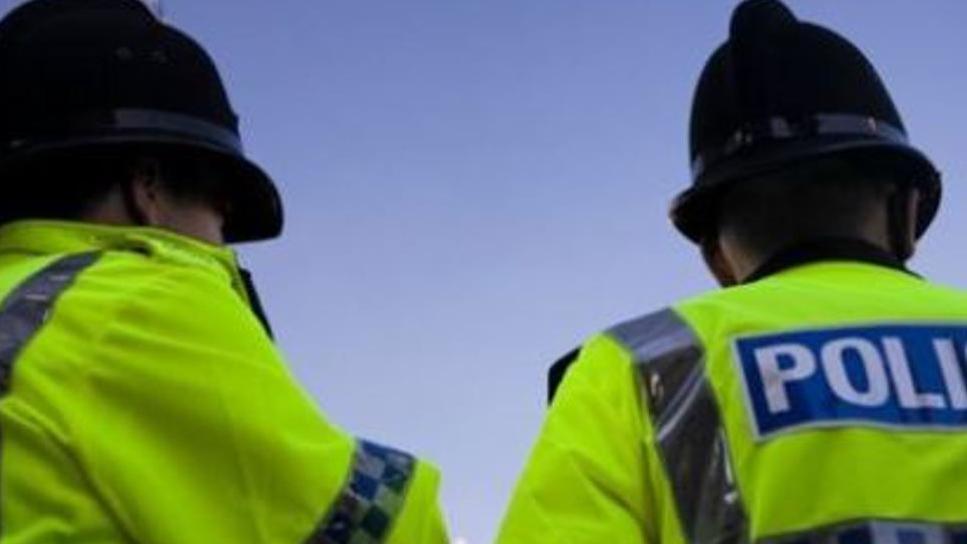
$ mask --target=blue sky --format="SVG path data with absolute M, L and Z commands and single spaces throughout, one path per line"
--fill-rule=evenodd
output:
M 168 18 L 198 36 L 216 57 L 231 88 L 251 153 L 276 176 L 288 204 L 289 223 L 284 239 L 242 251 L 258 277 L 282 344 L 300 378 L 330 417 L 353 432 L 406 447 L 434 460 L 445 471 L 443 493 L 453 533 L 475 544 L 489 543 L 542 418 L 546 366 L 595 330 L 713 286 L 693 249 L 671 229 L 666 218 L 669 199 L 688 182 L 686 128 L 693 84 L 709 52 L 725 38 L 731 1 L 563 0 L 346 0 L 208 1 L 167 0 Z M 963 285 L 967 271 L 962 213 L 967 117 L 963 21 L 967 19 L 967 5 L 957 0 L 925 2 L 885 1 L 806 0 L 790 3 L 803 17 L 829 24 L 854 40 L 872 57 L 898 102 L 914 140 L 933 156 L 949 179 L 946 205 L 916 264 L 935 279 Z
M 240 250 L 257 277 L 281 344 L 298 376 L 332 420 L 357 434 L 401 446 L 433 460 L 445 471 L 443 494 L 453 533 L 474 544 L 489 543 L 543 416 L 546 366 L 595 330 L 712 287 L 695 251 L 667 222 L 668 202 L 688 181 L 686 130 L 692 87 L 709 52 L 725 38 L 732 1 L 582 0 L 165 0 L 167 19 L 200 39 L 216 59 L 229 86 L 251 155 L 275 175 L 287 203 L 288 229 L 281 240 Z M 967 123 L 965 64 L 967 4 L 960 0 L 849 2 L 838 0 L 790 1 L 800 16 L 842 31 L 870 55 L 893 93 L 915 142 L 933 157 L 948 180 L 945 204 L 914 265 L 938 281 L 964 286 L 967 267 L 964 230 Z

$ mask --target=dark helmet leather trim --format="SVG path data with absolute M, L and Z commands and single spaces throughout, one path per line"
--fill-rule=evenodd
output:
M 843 114 L 816 114 L 797 119 L 775 116 L 747 126 L 735 132 L 722 146 L 698 152 L 692 166 L 692 174 L 694 178 L 702 177 L 707 169 L 726 159 L 741 153 L 747 149 L 780 141 L 821 136 L 848 136 L 881 140 L 903 145 L 908 144 L 908 138 L 901 129 L 881 120 L 872 117 Z
M 62 145 L 66 142 L 89 143 L 100 141 L 123 139 L 140 135 L 149 135 L 165 140 L 182 140 L 186 143 L 204 142 L 219 149 L 242 156 L 244 152 L 242 143 L 238 135 L 229 130 L 196 117 L 175 113 L 156 110 L 136 109 L 120 109 L 81 115 L 65 121 L 63 127 L 65 133 L 53 134 L 48 137 L 29 136 L 22 139 L 14 138 L 6 142 L 7 152 L 27 152 L 52 145 Z

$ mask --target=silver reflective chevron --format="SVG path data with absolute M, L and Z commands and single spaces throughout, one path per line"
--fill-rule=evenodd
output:
M 608 333 L 634 354 L 648 418 L 653 422 L 656 445 L 672 488 L 677 509 L 686 540 L 693 543 L 735 543 L 748 541 L 748 522 L 733 475 L 726 437 L 713 390 L 706 377 L 704 349 L 688 324 L 673 311 L 667 309 L 612 328 Z
M 97 260 L 101 253 L 84 253 L 69 256 L 58 260 L 33 275 L 9 294 L 0 307 L 0 396 L 5 395 L 9 389 L 15 360 L 26 343 L 33 337 L 46 321 L 57 299 L 72 283 L 78 274 Z
M 0 400 L 9 393 L 15 361 L 23 349 L 48 320 L 59 296 L 72 284 L 79 273 L 96 262 L 101 253 L 84 253 L 73 255 L 57 260 L 30 277 L 8 295 L 0 307 Z

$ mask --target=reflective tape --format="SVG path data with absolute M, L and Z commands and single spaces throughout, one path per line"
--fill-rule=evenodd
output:
M 101 253 L 94 252 L 72 255 L 58 260 L 39 271 L 25 281 L 8 295 L 0 306 L 0 399 L 9 393 L 15 361 L 23 349 L 47 321 L 58 298 L 73 282 L 79 273 L 96 262 Z
M 306 544 L 379 544 L 388 536 L 393 523 L 403 506 L 407 489 L 416 467 L 416 459 L 409 454 L 366 441 L 358 441 L 353 466 L 345 486 L 325 520 L 308 540 Z
M 21 350 L 43 325 L 47 320 L 58 297 L 71 285 L 78 274 L 91 265 L 99 258 L 100 253 L 94 252 L 73 255 L 57 260 L 29 278 L 9 294 L 0 307 L 0 395 L 5 395 L 9 390 L 14 363 Z
M 724 429 L 712 388 L 704 373 L 704 349 L 692 330 L 674 311 L 667 309 L 612 328 L 608 333 L 633 353 L 649 418 L 654 428 L 656 445 L 672 490 L 682 528 L 688 542 L 698 543 L 713 542 L 720 543 L 748 541 L 748 521 L 734 478 Z
M 764 538 L 758 541 L 763 544 L 967 544 L 967 523 L 949 524 L 909 521 L 871 520 L 859 520 L 823 527 L 813 530 L 775 537 Z

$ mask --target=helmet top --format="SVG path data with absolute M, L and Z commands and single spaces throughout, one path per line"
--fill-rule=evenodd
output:
M 838 153 L 845 158 L 891 165 L 903 179 L 921 184 L 928 195 L 921 232 L 927 228 L 939 201 L 939 178 L 930 161 L 908 143 L 904 124 L 886 88 L 871 63 L 855 45 L 829 29 L 801 21 L 779 0 L 746 0 L 735 9 L 731 22 L 729 39 L 712 54 L 700 76 L 693 100 L 690 131 L 690 152 L 693 186 L 675 200 L 671 215 L 677 227 L 692 240 L 699 241 L 714 222 L 716 199 L 735 182 L 780 169 L 794 162 Z
M 0 192 L 4 168 L 101 147 L 180 148 L 204 153 L 222 170 L 232 213 L 226 219 L 225 235 L 228 241 L 246 241 L 274 237 L 282 228 L 281 202 L 270 178 L 244 156 L 236 117 L 216 66 L 205 50 L 190 37 L 159 20 L 148 6 L 139 0 L 33 0 L 15 9 L 0 22 L 0 75 L 6 83 L 0 87 Z

